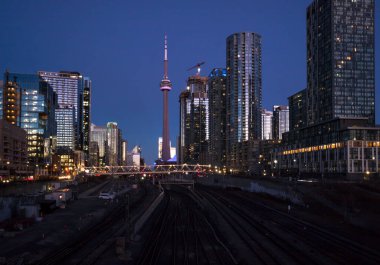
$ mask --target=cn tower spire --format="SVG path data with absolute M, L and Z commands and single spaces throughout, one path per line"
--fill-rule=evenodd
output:
M 170 154 L 170 147 L 169 128 L 168 97 L 168 93 L 171 89 L 172 85 L 168 77 L 168 53 L 167 36 L 165 33 L 164 44 L 164 74 L 163 79 L 160 84 L 160 88 L 163 93 L 163 132 L 162 139 L 163 137 L 162 146 L 162 159 L 165 163 L 166 162 L 171 159 Z

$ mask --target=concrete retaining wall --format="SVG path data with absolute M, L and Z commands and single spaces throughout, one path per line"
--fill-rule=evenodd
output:
M 197 182 L 206 185 L 222 187 L 224 188 L 229 187 L 235 187 L 250 192 L 266 194 L 279 199 L 284 200 L 291 201 L 293 204 L 304 205 L 301 194 L 297 193 L 294 189 L 287 185 L 283 183 L 271 183 L 268 181 L 263 181 L 244 178 L 219 175 L 210 175 L 210 176 L 199 178 Z

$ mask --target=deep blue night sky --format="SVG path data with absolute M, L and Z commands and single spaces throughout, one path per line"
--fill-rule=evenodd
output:
M 163 72 L 163 36 L 167 31 L 169 44 L 169 77 L 174 85 L 170 95 L 170 132 L 172 144 L 176 145 L 176 138 L 178 134 L 179 114 L 178 95 L 186 87 L 186 77 L 195 72 L 189 72 L 185 70 L 201 61 L 207 61 L 202 70 L 202 75 L 207 75 L 213 67 L 225 67 L 225 38 L 234 32 L 251 31 L 261 34 L 262 38 L 263 88 L 263 106 L 270 109 L 273 104 L 287 104 L 287 97 L 306 86 L 306 8 L 312 0 L 285 1 L 273 0 L 200 1 L 156 0 L 127 1 L 123 0 L 63 0 L 59 1 L 43 0 L 0 0 L 0 70 L 2 74 L 7 67 L 11 72 L 34 73 L 39 70 L 54 71 L 66 70 L 77 71 L 92 78 L 92 122 L 100 126 L 109 121 L 117 121 L 122 130 L 124 138 L 128 140 L 130 149 L 137 144 L 142 145 L 143 155 L 150 164 L 157 156 L 157 139 L 162 133 L 162 95 L 159 89 L 159 85 Z M 380 8 L 377 2 L 376 11 L 376 69 L 380 69 L 379 46 L 379 20 Z M 376 90 L 379 95 L 379 70 L 376 72 Z M 380 105 L 377 100 L 377 122 L 380 122 Z

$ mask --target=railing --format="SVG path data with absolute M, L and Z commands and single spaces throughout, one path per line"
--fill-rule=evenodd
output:
M 211 167 L 210 165 L 195 165 L 181 164 L 179 165 L 155 165 L 133 166 L 115 166 L 93 167 L 88 167 L 84 168 L 84 173 L 87 175 L 123 175 L 146 174 L 163 174 L 180 173 L 184 174 L 193 173 L 205 174 L 205 173 L 210 171 Z

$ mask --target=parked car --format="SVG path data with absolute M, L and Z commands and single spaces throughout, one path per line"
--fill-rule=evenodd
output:
M 100 192 L 99 197 L 97 198 L 111 200 L 115 199 L 115 193 L 113 192 Z

